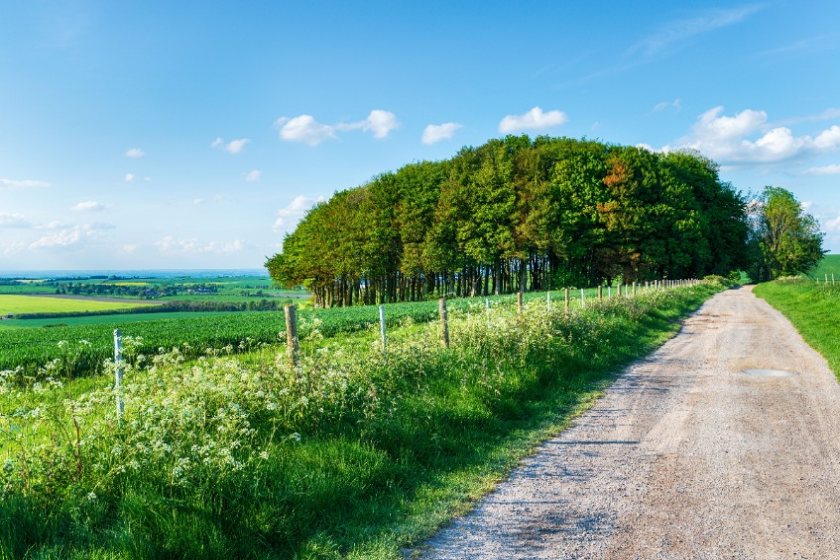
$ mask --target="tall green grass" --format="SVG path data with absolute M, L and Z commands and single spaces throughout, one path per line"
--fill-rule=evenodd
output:
M 838 283 L 832 286 L 829 273 L 829 285 L 824 285 L 824 276 L 818 276 L 820 283 L 801 278 L 784 279 L 757 285 L 753 290 L 756 295 L 764 299 L 781 312 L 791 321 L 806 341 L 824 357 L 833 371 L 840 377 L 840 322 L 836 319 L 840 308 L 840 270 L 838 270 L 836 279 Z M 823 270 L 829 270 L 829 263 L 823 265 Z M 840 257 L 840 255 L 831 255 L 828 257 Z
M 290 369 L 283 352 L 187 360 L 179 351 L 147 358 L 153 367 L 126 372 L 124 420 L 116 422 L 112 391 L 103 388 L 69 394 L 61 380 L 46 378 L 25 389 L 16 382 L 0 383 L 3 405 L 0 481 L 0 555 L 11 558 L 403 558 L 401 550 L 417 543 L 487 490 L 539 441 L 563 428 L 573 415 L 589 406 L 621 367 L 651 350 L 677 331 L 680 319 L 722 286 L 710 283 L 586 306 L 567 315 L 560 305 L 548 312 L 542 299 L 531 301 L 520 316 L 512 305 L 454 315 L 450 325 L 452 348 L 442 348 L 437 323 L 419 324 L 407 317 L 392 331 L 387 356 L 367 332 L 323 339 L 316 326 L 309 332 L 300 366 Z

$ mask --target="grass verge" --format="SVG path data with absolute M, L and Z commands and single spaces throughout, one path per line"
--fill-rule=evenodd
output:
M 126 374 L 124 420 L 115 422 L 112 392 L 104 388 L 51 400 L 48 391 L 65 391 L 60 381 L 42 381 L 27 390 L 5 385 L 6 398 L 15 403 L 0 420 L 8 441 L 0 478 L 0 556 L 21 558 L 402 558 L 402 550 L 420 543 L 442 523 L 467 509 L 539 442 L 563 429 L 574 415 L 589 407 L 622 367 L 648 353 L 676 332 L 682 319 L 721 286 L 709 285 L 654 292 L 632 300 L 613 300 L 567 314 L 532 300 L 522 317 L 511 307 L 453 316 L 450 326 L 452 348 L 441 348 L 436 324 L 414 324 L 409 318 L 393 331 L 385 357 L 374 343 L 355 334 L 319 342 L 317 329 L 310 334 L 300 366 L 289 369 L 283 356 L 203 358 L 188 363 L 177 352 L 153 357 L 154 367 Z M 32 390 L 46 395 L 33 400 Z
M 825 358 L 831 368 L 840 380 L 840 323 L 836 321 L 838 307 L 840 303 L 840 284 L 832 286 L 800 278 L 779 280 L 757 285 L 752 292 L 766 301 L 786 316 L 809 344 Z

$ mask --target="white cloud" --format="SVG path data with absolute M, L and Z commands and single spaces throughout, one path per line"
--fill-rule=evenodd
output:
M 696 17 L 669 22 L 658 30 L 630 47 L 625 53 L 625 57 L 641 55 L 639 56 L 650 57 L 664 50 L 671 45 L 684 41 L 696 36 L 738 23 L 761 9 L 760 5 L 747 6 L 729 9 L 714 9 L 701 14 Z
M 147 176 L 146 176 L 143 178 L 144 182 L 150 182 L 152 180 L 151 177 Z
M 227 242 L 221 242 L 215 241 L 204 243 L 200 242 L 195 238 L 177 239 L 172 236 L 166 236 L 154 243 L 162 253 L 177 254 L 194 254 L 198 255 L 211 253 L 216 254 L 226 254 L 240 252 L 244 249 L 245 245 L 241 240 L 235 240 Z
M 140 246 L 137 244 L 123 244 L 122 247 L 123 252 L 130 254 L 134 253 L 138 248 Z
M 374 137 L 379 139 L 387 137 L 391 131 L 399 127 L 399 123 L 394 113 L 382 110 L 372 110 L 369 115 L 365 126 L 363 130 L 373 132 Z
M 133 159 L 141 158 L 146 154 L 139 148 L 131 148 L 126 151 L 125 156 L 129 158 L 135 158 Z
M 826 232 L 835 233 L 840 232 L 840 215 L 832 219 L 825 220 L 823 224 L 823 228 Z
M 19 241 L 0 241 L 0 252 L 5 256 L 7 256 L 18 253 L 22 251 L 26 248 L 26 243 Z
M 421 138 L 422 143 L 427 144 L 433 144 L 443 140 L 451 139 L 458 130 L 462 128 L 461 124 L 452 122 L 448 122 L 437 125 L 433 124 L 426 125 Z
M 556 110 L 545 112 L 539 107 L 535 107 L 524 114 L 520 115 L 506 115 L 500 122 L 498 128 L 500 133 L 512 133 L 527 130 L 541 130 L 559 126 L 567 122 L 567 115 L 563 112 Z
M 312 198 L 300 195 L 292 200 L 289 205 L 278 210 L 276 219 L 272 229 L 277 232 L 284 231 L 290 231 L 303 217 L 313 205 L 324 200 L 323 196 L 316 198 Z
M 819 133 L 816 137 L 806 135 L 796 136 L 790 128 L 784 127 L 770 128 L 766 112 L 747 109 L 733 116 L 723 115 L 723 107 L 719 106 L 706 111 L 699 116 L 689 135 L 679 140 L 675 148 L 696 150 L 721 163 L 761 163 L 778 162 L 811 152 L 830 151 L 840 147 L 840 127 L 836 125 Z M 672 149 L 666 145 L 665 150 Z
M 193 205 L 197 206 L 205 203 L 206 201 L 205 199 L 201 198 L 196 198 L 192 200 Z
M 777 124 L 788 126 L 808 122 L 813 122 L 836 119 L 840 117 L 840 108 L 829 108 L 819 113 L 788 118 L 778 122 Z
M 105 205 L 99 202 L 95 201 L 84 201 L 79 203 L 72 207 L 72 211 L 83 212 L 103 211 L 106 207 Z
M 0 228 L 26 228 L 31 227 L 31 223 L 25 219 L 24 215 L 13 213 L 0 213 Z
M 241 153 L 250 140 L 246 138 L 242 138 L 240 139 L 235 139 L 230 142 L 225 146 L 225 150 L 229 153 L 233 154 L 237 154 Z
M 16 180 L 5 178 L 0 178 L 0 188 L 16 189 L 39 188 L 50 187 L 49 183 L 43 181 L 33 180 Z
M 124 181 L 129 183 L 134 181 L 135 179 L 136 178 L 134 174 L 130 173 L 126 173 L 124 177 Z
M 662 101 L 658 103 L 653 107 L 652 112 L 661 112 L 670 109 L 672 109 L 678 113 L 681 109 L 681 101 L 678 97 L 672 101 Z
M 372 133 L 375 138 L 380 139 L 386 138 L 392 131 L 400 126 L 395 114 L 391 112 L 379 109 L 373 109 L 365 119 L 358 121 L 331 125 L 318 122 L 312 115 L 304 114 L 289 118 L 281 117 L 275 121 L 275 126 L 279 131 L 280 138 L 284 140 L 304 143 L 311 146 L 315 146 L 329 139 L 337 138 L 336 132 L 359 130 Z
M 304 114 L 291 118 L 281 117 L 275 121 L 275 125 L 279 130 L 279 135 L 281 139 L 288 141 L 301 142 L 311 146 L 315 146 L 328 139 L 336 138 L 334 127 L 317 122 L 312 115 Z
M 829 175 L 840 174 L 840 164 L 831 164 L 826 166 L 816 167 L 812 167 L 805 171 L 805 174 L 814 175 Z
M 49 248 L 64 248 L 78 245 L 89 239 L 96 238 L 103 230 L 113 228 L 106 224 L 84 224 L 75 226 L 56 229 L 49 227 L 45 229 L 53 229 L 53 232 L 41 237 L 28 245 L 29 249 Z
M 814 140 L 814 146 L 819 149 L 832 149 L 840 146 L 840 126 L 834 125 L 818 134 Z
M 216 149 L 223 149 L 229 153 L 234 154 L 238 154 L 242 152 L 247 144 L 251 142 L 250 139 L 246 138 L 235 139 L 227 143 L 220 137 L 217 137 L 211 142 L 210 147 Z
M 244 177 L 247 182 L 255 182 L 260 180 L 262 171 L 255 169 L 244 174 Z
M 37 229 L 56 230 L 56 229 L 68 227 L 66 223 L 56 220 L 35 226 Z

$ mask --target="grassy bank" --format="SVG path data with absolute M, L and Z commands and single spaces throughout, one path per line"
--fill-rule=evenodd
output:
M 530 300 L 522 317 L 510 306 L 452 315 L 450 349 L 441 348 L 437 324 L 416 324 L 409 317 L 393 328 L 385 357 L 369 333 L 351 333 L 324 340 L 316 325 L 307 335 L 300 367 L 289 368 L 283 353 L 186 360 L 179 352 L 149 358 L 155 367 L 126 373 L 124 420 L 117 424 L 111 390 L 72 391 L 72 399 L 60 380 L 47 379 L 23 389 L 13 380 L 2 385 L 3 468 L 0 472 L 0 554 L 12 558 L 401 558 L 400 549 L 415 544 L 486 491 L 538 442 L 561 429 L 578 412 L 588 407 L 620 368 L 663 342 L 679 328 L 678 319 L 697 308 L 720 285 L 701 285 L 590 305 L 567 315 L 560 309 L 546 311 L 543 300 Z
M 754 289 L 754 293 L 765 300 L 785 315 L 794 325 L 806 341 L 824 357 L 833 371 L 840 377 L 840 325 L 837 321 L 837 312 L 840 307 L 840 270 L 838 270 L 838 284 L 832 286 L 806 279 L 784 279 L 758 285 Z M 823 274 L 828 273 L 830 282 L 831 267 L 829 263 L 822 266 Z

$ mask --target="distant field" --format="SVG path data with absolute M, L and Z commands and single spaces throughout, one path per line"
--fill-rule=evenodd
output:
M 50 332 L 56 328 L 99 325 L 112 329 L 128 324 L 177 319 L 203 319 L 215 317 L 221 319 L 232 316 L 241 315 L 247 312 L 230 311 L 208 312 L 175 311 L 171 312 L 147 313 L 118 313 L 103 315 L 73 316 L 29 319 L 11 319 L 0 321 L 0 329 L 5 328 L 39 328 L 44 327 L 52 330 L 40 332 Z
M 116 310 L 129 309 L 148 304 L 136 302 L 121 302 L 99 301 L 91 299 L 76 299 L 19 295 L 7 295 L 0 295 L 0 316 L 28 313 L 75 313 Z
M 826 273 L 830 278 L 833 273 L 836 279 L 840 282 L 840 254 L 831 254 L 824 257 L 824 258 L 816 268 L 808 274 L 809 277 L 821 280 L 824 280 Z

